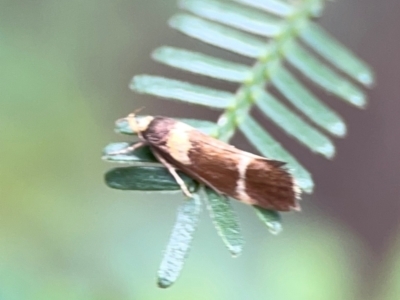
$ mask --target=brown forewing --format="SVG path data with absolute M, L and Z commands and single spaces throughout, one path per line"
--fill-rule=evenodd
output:
M 154 139 L 150 144 L 152 149 L 177 168 L 202 183 L 212 188 L 218 192 L 237 199 L 249 204 L 257 205 L 264 208 L 285 211 L 292 209 L 298 209 L 293 180 L 291 176 L 286 170 L 281 167 L 284 163 L 277 161 L 269 160 L 238 149 L 230 145 L 206 135 L 194 129 L 190 131 L 189 137 L 191 146 L 188 150 L 188 154 L 191 164 L 184 164 L 176 160 L 170 155 L 171 149 L 166 148 L 166 141 L 168 138 L 168 130 L 179 123 L 166 118 L 153 123 L 152 129 L 153 134 L 148 135 L 149 140 Z M 243 157 L 250 158 L 250 162 L 247 167 L 245 173 L 245 178 L 241 178 L 244 182 L 245 192 L 251 200 L 238 196 L 236 191 L 240 177 L 238 166 Z M 157 124 L 158 129 L 154 128 Z
M 170 163 L 190 176 L 202 183 L 212 188 L 218 192 L 233 197 L 239 176 L 237 164 L 240 157 L 236 154 L 227 151 L 226 146 L 234 148 L 233 147 L 221 142 L 206 135 L 201 134 L 200 132 L 194 131 L 190 138 L 192 147 L 189 149 L 188 153 L 191 163 L 189 164 L 184 164 L 172 158 L 169 151 L 164 147 L 157 147 L 153 149 Z M 200 137 L 196 135 L 200 133 Z
M 193 176 L 200 181 L 219 192 L 233 197 L 235 193 L 236 188 L 239 177 L 239 172 L 237 167 L 240 157 L 239 155 L 233 152 L 229 152 L 226 148 L 218 147 L 218 143 L 215 143 L 216 140 L 208 137 L 210 140 L 201 141 L 197 140 L 192 140 L 192 144 L 193 146 L 189 152 L 189 157 L 194 163 L 186 167 Z
M 282 162 L 263 159 L 254 159 L 248 166 L 246 173 L 246 192 L 250 197 L 256 201 L 258 206 L 268 209 L 272 209 L 282 211 L 287 211 L 293 209 L 299 209 L 297 201 L 296 188 L 292 177 L 286 170 L 282 168 Z

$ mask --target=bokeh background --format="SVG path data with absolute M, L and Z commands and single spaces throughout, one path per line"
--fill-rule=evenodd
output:
M 163 290 L 156 287 L 155 275 L 175 217 L 176 208 L 182 200 L 180 195 L 131 193 L 108 189 L 103 182 L 103 173 L 112 166 L 100 160 L 102 148 L 109 142 L 125 140 L 113 132 L 114 120 L 145 104 L 146 113 L 200 118 L 216 120 L 218 113 L 204 108 L 176 104 L 134 94 L 127 88 L 132 75 L 145 73 L 170 76 L 234 91 L 234 86 L 199 78 L 158 65 L 149 58 L 150 51 L 161 45 L 180 46 L 237 61 L 246 62 L 240 57 L 187 38 L 168 28 L 167 21 L 177 10 L 175 0 L 120 0 L 20 1 L 0 0 L 0 300 L 32 299 L 36 300 L 181 299 L 246 299 L 303 300 L 372 299 L 395 300 L 400 298 L 400 100 L 400 2 L 396 0 L 353 0 L 329 2 L 320 23 L 343 43 L 372 65 L 376 72 L 378 83 L 369 93 L 370 103 L 367 110 L 359 111 L 322 92 L 316 92 L 347 119 L 349 132 L 347 139 L 336 140 L 337 154 L 332 162 L 310 153 L 268 123 L 263 124 L 312 171 L 317 186 L 315 193 L 304 200 L 302 213 L 284 214 L 284 232 L 278 236 L 271 236 L 249 207 L 236 203 L 247 244 L 242 257 L 232 259 L 216 234 L 208 216 L 204 213 L 182 276 L 172 288 Z M 253 150 L 239 135 L 233 141 L 237 147 Z

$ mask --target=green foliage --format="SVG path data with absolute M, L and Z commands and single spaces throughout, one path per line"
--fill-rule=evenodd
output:
M 275 234 L 279 234 L 282 230 L 281 219 L 280 214 L 275 211 L 271 210 L 268 210 L 255 206 L 255 208 L 259 217 L 266 225 L 269 229 L 271 233 Z
M 244 242 L 237 219 L 236 215 L 234 211 L 228 198 L 224 196 L 218 194 L 210 188 L 206 187 L 206 196 L 207 206 L 216 228 L 223 241 L 233 256 L 239 255 L 242 250 Z
M 287 162 L 289 169 L 304 192 L 311 193 L 314 186 L 311 174 L 248 114 L 254 105 L 286 133 L 314 152 L 329 158 L 333 157 L 336 150 L 329 134 L 341 138 L 346 134 L 346 126 L 340 115 L 321 101 L 291 73 L 290 68 L 296 69 L 317 86 L 353 105 L 362 108 L 366 106 L 366 97 L 362 89 L 352 81 L 368 86 L 374 82 L 373 75 L 369 67 L 332 38 L 321 28 L 313 22 L 312 18 L 321 15 L 324 0 L 283 1 L 273 0 L 243 0 L 227 1 L 201 0 L 180 0 L 180 7 L 192 14 L 178 14 L 168 21 L 171 27 L 193 38 L 226 50 L 255 60 L 253 67 L 244 65 L 184 49 L 164 46 L 154 51 L 151 57 L 159 62 L 181 70 L 217 79 L 238 83 L 239 87 L 236 94 L 177 80 L 149 75 L 138 75 L 132 79 L 131 88 L 138 93 L 153 95 L 169 100 L 176 100 L 223 110 L 216 124 L 201 120 L 183 120 L 195 127 L 222 140 L 228 141 L 238 129 L 261 154 L 267 157 Z M 164 168 L 141 166 L 145 163 L 158 163 L 147 149 L 140 149 L 131 154 L 112 156 L 112 152 L 130 146 L 126 143 L 110 144 L 104 151 L 104 160 L 133 164 L 133 167 L 113 169 L 106 174 L 106 182 L 110 187 L 126 190 L 178 190 L 178 186 Z M 168 287 L 177 279 L 190 246 L 200 210 L 200 190 L 191 179 L 181 175 L 194 192 L 194 198 L 184 202 L 178 211 L 177 220 L 158 275 L 159 286 Z M 237 219 L 228 199 L 206 188 L 205 192 L 209 211 L 216 228 L 232 255 L 239 255 L 243 248 L 243 241 Z M 282 231 L 281 218 L 277 212 L 264 210 L 256 207 L 257 214 L 273 234 Z M 117 121 L 116 132 L 133 135 L 125 121 Z M 276 98 L 264 89 L 269 86 L 275 87 L 290 104 Z M 285 61 L 291 67 L 282 66 Z M 326 64 L 321 58 L 330 63 Z
M 168 287 L 173 284 L 178 277 L 183 266 L 186 257 L 190 248 L 190 244 L 193 238 L 193 235 L 196 229 L 199 218 L 199 215 L 201 211 L 201 202 L 198 195 L 194 194 L 193 198 L 184 201 L 178 209 L 176 222 L 174 227 L 162 261 L 158 273 L 158 285 L 163 288 Z

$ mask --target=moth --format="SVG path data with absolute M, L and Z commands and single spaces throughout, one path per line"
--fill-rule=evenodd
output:
M 137 116 L 133 113 L 121 120 L 128 122 L 130 129 L 139 137 L 140 141 L 127 148 L 119 151 L 115 154 L 129 153 L 140 147 L 148 146 L 158 161 L 164 165 L 179 185 L 184 194 L 188 197 L 192 196 L 187 187 L 176 171 L 179 170 L 220 194 L 236 199 L 246 204 L 258 206 L 263 208 L 281 211 L 300 210 L 299 202 L 300 196 L 300 190 L 294 179 L 284 167 L 284 162 L 269 159 L 240 150 L 233 146 L 207 135 L 188 125 L 171 118 L 160 116 Z

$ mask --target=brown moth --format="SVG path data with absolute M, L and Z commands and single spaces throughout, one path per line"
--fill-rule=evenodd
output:
M 131 130 L 141 138 L 139 142 L 117 153 L 129 153 L 142 146 L 149 146 L 154 155 L 169 171 L 179 185 L 186 196 L 191 197 L 191 194 L 185 184 L 175 170 L 179 170 L 219 193 L 236 199 L 244 203 L 278 211 L 301 210 L 298 202 L 300 195 L 300 190 L 294 179 L 284 167 L 285 163 L 255 155 L 238 149 L 233 146 L 209 136 L 186 124 L 170 118 L 159 116 L 153 116 L 137 117 L 134 113 L 122 120 L 127 121 Z

